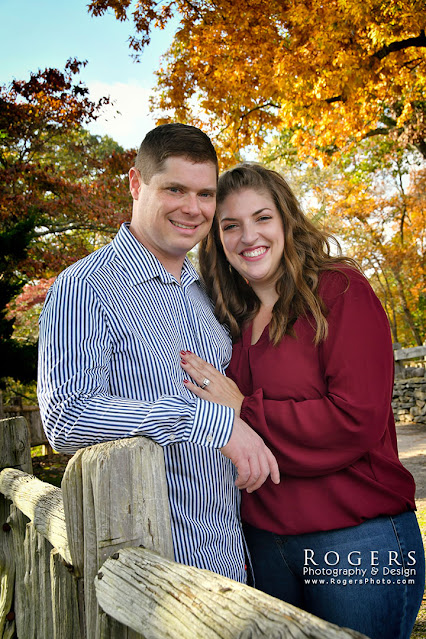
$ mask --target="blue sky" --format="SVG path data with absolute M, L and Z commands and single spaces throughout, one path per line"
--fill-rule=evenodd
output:
M 120 23 L 112 14 L 94 18 L 88 15 L 86 0 L 0 0 L 0 84 L 6 84 L 13 79 L 27 79 L 31 71 L 47 67 L 63 69 L 66 61 L 70 57 L 89 61 L 80 74 L 80 78 L 87 86 L 93 99 L 109 94 L 115 102 L 114 108 L 109 108 L 103 117 L 89 128 L 93 133 L 109 135 L 126 148 L 138 146 L 144 136 L 155 124 L 148 110 L 148 100 L 155 82 L 154 71 L 158 68 L 161 55 L 165 53 L 172 40 L 176 23 L 163 31 L 155 30 L 152 35 L 152 42 L 144 52 L 140 63 L 132 62 L 127 40 L 133 31 L 131 22 Z M 122 115 L 116 114 L 117 109 Z

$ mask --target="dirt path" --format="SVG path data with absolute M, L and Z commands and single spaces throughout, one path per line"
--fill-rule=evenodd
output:
M 417 515 L 422 533 L 424 543 L 426 548 L 426 524 L 425 520 L 426 502 L 426 426 L 421 426 L 417 424 L 408 424 L 397 427 L 397 435 L 399 451 L 399 455 L 403 464 L 413 475 L 416 482 L 416 493 Z M 411 638 L 412 639 L 425 639 L 426 635 L 426 592 L 417 619 Z
M 418 424 L 405 424 L 397 427 L 397 434 L 399 453 L 400 458 L 403 464 L 413 475 L 416 482 L 416 502 L 419 510 L 426 508 L 426 426 L 421 426 Z

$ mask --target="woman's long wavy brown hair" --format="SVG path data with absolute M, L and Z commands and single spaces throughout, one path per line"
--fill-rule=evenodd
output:
M 328 333 L 327 310 L 318 292 L 319 274 L 326 270 L 340 270 L 339 266 L 347 266 L 360 270 L 354 259 L 342 255 L 334 256 L 330 255 L 330 240 L 335 241 L 340 253 L 340 246 L 332 235 L 319 229 L 304 215 L 296 198 L 284 178 L 278 173 L 257 164 L 243 163 L 221 175 L 218 185 L 217 202 L 218 208 L 230 194 L 247 189 L 252 189 L 256 192 L 270 194 L 282 218 L 285 242 L 281 265 L 282 271 L 275 286 L 279 297 L 273 309 L 269 330 L 269 338 L 276 346 L 286 334 L 294 335 L 293 326 L 299 316 L 311 316 L 316 327 L 315 344 L 326 338 Z M 216 213 L 210 234 L 200 244 L 199 259 L 201 273 L 209 294 L 214 303 L 216 318 L 229 327 L 233 340 L 239 339 L 243 325 L 254 318 L 260 307 L 260 300 L 246 281 L 228 262 L 225 256 L 220 238 L 218 217 Z

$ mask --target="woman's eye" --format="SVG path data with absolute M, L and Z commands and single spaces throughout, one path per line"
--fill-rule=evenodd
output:
M 227 224 L 229 225 L 225 225 L 222 229 L 224 231 L 230 230 L 236 228 L 236 224 Z
M 265 215 L 264 216 L 260 216 L 258 219 L 258 221 L 266 221 L 271 219 L 271 216 Z

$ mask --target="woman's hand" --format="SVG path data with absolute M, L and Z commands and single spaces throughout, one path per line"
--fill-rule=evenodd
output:
M 186 351 L 181 351 L 181 366 L 196 383 L 195 384 L 188 380 L 184 380 L 186 387 L 200 398 L 233 408 L 237 416 L 239 416 L 244 396 L 239 390 L 235 382 L 228 378 L 211 365 L 193 353 Z

